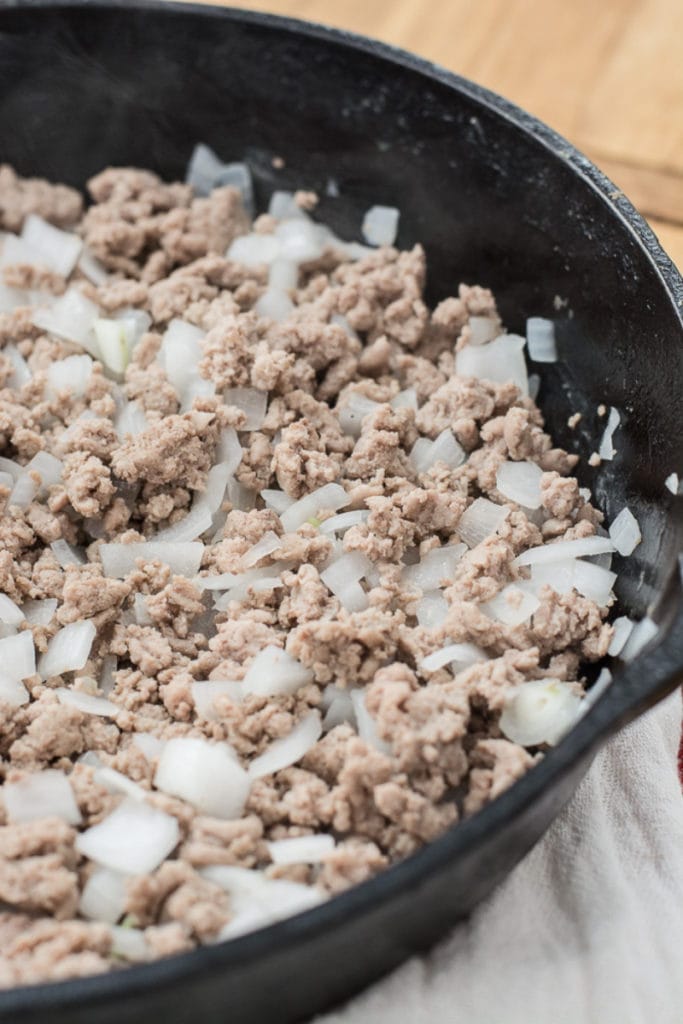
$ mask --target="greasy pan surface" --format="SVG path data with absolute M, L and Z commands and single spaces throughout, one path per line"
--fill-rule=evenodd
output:
M 460 279 L 493 287 L 507 327 L 518 331 L 530 313 L 556 318 L 561 363 L 544 368 L 540 402 L 557 442 L 584 455 L 582 482 L 593 487 L 600 506 L 612 516 L 627 500 L 642 525 L 644 540 L 633 557 L 619 566 L 622 605 L 639 616 L 655 601 L 663 632 L 648 651 L 618 674 L 615 685 L 562 744 L 495 803 L 404 863 L 314 911 L 238 940 L 114 975 L 0 993 L 0 1023 L 107 1024 L 286 1022 L 299 1020 L 340 1000 L 434 941 L 493 887 L 531 846 L 570 796 L 600 741 L 675 685 L 683 671 L 683 616 L 677 579 L 677 556 L 683 533 L 680 509 L 663 484 L 670 471 L 683 471 L 683 283 L 641 219 L 603 176 L 563 140 L 504 101 L 416 58 L 362 39 L 268 16 L 180 5 L 31 2 L 0 5 L 0 156 L 20 171 L 78 185 L 107 164 L 137 164 L 179 178 L 195 141 L 207 141 L 224 159 L 249 159 L 262 203 L 275 186 L 324 189 L 330 176 L 340 184 L 340 198 L 324 198 L 318 211 L 341 235 L 355 236 L 363 210 L 376 201 L 401 207 L 401 246 L 421 241 L 427 249 L 430 301 L 451 293 Z M 585 463 L 603 426 L 595 409 L 601 401 L 622 411 L 616 460 L 592 471 Z M 584 413 L 579 430 L 570 433 L 565 421 L 575 411 Z M 272 156 L 283 156 L 285 169 L 273 170 Z M 555 295 L 568 302 L 557 311 Z

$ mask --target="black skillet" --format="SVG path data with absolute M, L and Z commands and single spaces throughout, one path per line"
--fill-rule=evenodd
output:
M 275 187 L 312 187 L 323 195 L 318 214 L 344 236 L 357 237 L 362 212 L 376 201 L 401 209 L 400 245 L 422 241 L 428 252 L 430 301 L 452 294 L 460 280 L 491 286 L 509 329 L 522 330 L 527 314 L 555 318 L 562 362 L 543 368 L 540 402 L 557 442 L 582 455 L 580 475 L 610 517 L 628 502 L 642 525 L 644 540 L 633 557 L 618 565 L 622 606 L 637 616 L 656 605 L 661 634 L 636 661 L 618 670 L 613 687 L 569 736 L 521 781 L 486 809 L 380 877 L 306 914 L 232 942 L 107 976 L 1 993 L 0 1020 L 4 1024 L 202 1024 L 297 1021 L 343 1000 L 417 951 L 427 948 L 492 889 L 535 842 L 569 798 L 604 739 L 674 688 L 683 675 L 683 605 L 676 572 L 682 531 L 680 504 L 663 486 L 669 472 L 683 470 L 683 282 L 646 225 L 609 181 L 563 139 L 507 102 L 439 68 L 375 42 L 299 22 L 225 9 L 134 2 L 54 3 L 41 1 L 0 4 L 0 158 L 23 172 L 79 185 L 107 164 L 150 166 L 168 178 L 181 177 L 195 141 L 206 141 L 225 159 L 248 159 L 261 203 Z M 594 471 L 586 465 L 604 425 L 595 412 L 600 402 L 621 410 L 616 459 Z M 567 418 L 578 410 L 584 415 L 577 431 L 568 430 Z M 325 195 L 330 178 L 338 185 L 339 197 Z M 282 156 L 284 168 L 274 169 L 272 157 Z

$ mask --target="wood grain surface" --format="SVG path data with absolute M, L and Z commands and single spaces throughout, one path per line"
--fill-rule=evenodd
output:
M 505 95 L 560 131 L 599 164 L 648 219 L 672 258 L 683 268 L 683 0 L 334 0 L 237 0 L 237 6 L 300 17 L 354 30 L 412 50 Z

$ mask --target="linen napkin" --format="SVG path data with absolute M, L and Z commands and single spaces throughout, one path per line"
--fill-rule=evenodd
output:
M 318 1019 L 318 1024 L 621 1024 L 683 1024 L 683 801 L 676 763 L 681 732 L 681 695 L 679 690 L 611 740 L 597 756 L 575 796 L 545 836 L 495 892 L 432 953 L 414 959 L 339 1010 Z

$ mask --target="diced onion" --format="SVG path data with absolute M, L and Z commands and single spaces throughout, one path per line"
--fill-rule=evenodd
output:
M 70 688 L 63 687 L 55 689 L 56 694 L 60 702 L 65 705 L 74 707 L 82 713 L 105 717 L 114 717 L 122 710 L 120 706 L 103 697 Z M 58 673 L 50 673 L 53 675 Z
M 29 702 L 30 698 L 28 691 L 22 682 L 3 672 L 0 672 L 0 702 L 8 704 L 11 707 L 19 707 Z
M 266 844 L 271 861 L 278 865 L 286 865 L 302 863 L 313 864 L 322 862 L 326 855 L 335 849 L 335 840 L 331 835 L 323 834 L 300 836 L 267 842 Z
M 523 461 L 519 462 L 507 461 L 500 466 L 496 476 L 496 486 L 499 492 L 507 499 L 529 509 L 538 509 L 541 505 L 541 495 L 540 484 L 543 472 L 539 466 L 532 462 Z
M 216 465 L 212 468 L 216 469 L 220 465 L 225 465 L 228 471 L 229 476 L 233 475 L 239 466 L 244 453 L 239 441 L 237 433 L 233 427 L 226 427 L 222 432 L 216 452 Z
M 77 235 L 62 230 L 54 226 L 35 214 L 29 214 L 25 221 L 22 229 L 21 238 L 36 250 L 39 255 L 41 263 L 49 269 L 66 278 L 71 274 L 80 256 L 83 244 L 81 239 Z
M 327 732 L 339 725 L 344 723 L 355 724 L 355 712 L 349 691 L 340 689 L 332 684 L 328 684 L 323 694 L 323 709 L 326 709 L 323 721 L 323 731 Z M 329 697 L 329 703 L 326 702 Z
M 212 526 L 213 516 L 211 511 L 204 501 L 200 499 L 194 505 L 185 517 L 158 532 L 155 536 L 154 544 L 171 544 L 191 542 L 198 538 Z
M 118 926 L 111 926 L 111 933 L 112 942 L 110 951 L 111 955 L 133 963 L 139 963 L 144 962 L 152 958 L 152 951 L 141 929 Z
M 249 778 L 256 779 L 277 772 L 298 762 L 316 743 L 322 733 L 322 725 L 319 713 L 314 710 L 301 719 L 288 735 L 272 742 L 261 755 L 253 759 L 248 768 Z
M 27 622 L 33 625 L 48 625 L 51 621 L 57 608 L 58 603 L 57 599 L 52 599 L 29 600 L 22 605 L 22 612 Z
M 293 505 L 295 504 L 295 499 L 290 498 L 286 493 L 276 489 L 265 489 L 259 493 L 268 507 L 273 509 L 280 515 Z
M 276 322 L 281 322 L 285 320 L 294 309 L 294 304 L 290 298 L 284 290 L 269 286 L 257 301 L 254 307 L 255 312 L 261 316 L 271 319 Z
M 515 558 L 513 564 L 517 566 L 531 565 L 539 563 L 551 563 L 573 558 L 577 558 L 614 551 L 614 545 L 610 538 L 598 536 L 592 536 L 568 541 L 559 541 L 528 549 Z
M 14 635 L 0 639 L 0 665 L 5 676 L 17 682 L 27 679 L 36 673 L 35 650 L 32 634 L 29 629 Z
M 101 764 L 95 766 L 94 779 L 95 783 L 104 787 L 109 793 L 122 794 L 137 801 L 144 801 L 148 795 L 148 791 L 121 772 Z
M 32 323 L 40 329 L 77 344 L 84 348 L 99 359 L 99 353 L 92 332 L 93 325 L 99 314 L 99 308 L 76 288 L 70 288 L 48 308 L 35 310 L 32 315 Z
M 343 555 L 328 565 L 320 574 L 321 580 L 340 601 L 348 612 L 361 611 L 367 607 L 368 601 L 367 596 L 358 582 L 372 570 L 372 564 L 368 558 L 358 551 L 353 551 Z
M 268 214 L 278 220 L 301 219 L 307 219 L 307 214 L 296 202 L 294 194 L 291 192 L 283 190 L 275 190 L 270 197 L 268 208 Z
M 205 680 L 207 681 L 194 681 L 191 685 L 191 691 L 196 713 L 201 718 L 208 720 L 219 720 L 220 717 L 215 706 L 215 700 L 219 697 L 227 697 L 234 703 L 240 703 L 243 698 L 243 690 L 241 681 Z
M 499 383 L 513 382 L 525 397 L 528 393 L 528 381 L 526 365 L 523 353 L 525 339 L 516 335 L 503 335 L 484 345 L 467 345 L 456 353 L 455 371 L 458 376 L 485 379 Z
M 21 624 L 25 618 L 25 613 L 6 595 L 0 592 L 0 621 L 8 625 L 17 626 Z
M 129 337 L 124 321 L 114 319 L 98 318 L 93 325 L 94 332 L 103 364 L 115 374 L 122 375 L 125 371 L 130 359 L 130 351 Z
M 226 405 L 235 407 L 245 413 L 246 419 L 244 424 L 238 428 L 242 431 L 249 432 L 259 430 L 263 424 L 265 417 L 268 397 L 267 393 L 256 389 L 235 387 L 226 389 L 223 396 Z
M 120 919 L 124 912 L 127 900 L 126 880 L 127 876 L 123 873 L 106 868 L 97 868 L 89 877 L 83 888 L 79 904 L 79 913 L 87 919 L 114 924 Z
M 92 620 L 83 620 L 70 623 L 59 630 L 49 642 L 47 649 L 38 662 L 38 671 L 43 680 L 60 675 L 66 672 L 80 670 L 87 662 L 96 634 L 96 628 Z
M 299 270 L 297 262 L 282 258 L 277 258 L 270 265 L 268 281 L 269 290 L 274 289 L 280 292 L 285 292 L 294 290 L 297 287 L 298 281 Z
M 197 195 L 208 196 L 215 188 L 233 186 L 239 190 L 245 210 L 251 216 L 253 212 L 254 199 L 253 194 L 253 184 L 250 170 L 247 164 L 242 162 L 223 163 L 209 147 L 200 143 L 194 148 L 186 173 L 186 182 L 193 188 Z
M 608 421 L 599 447 L 598 454 L 603 461 L 608 461 L 613 460 L 616 450 L 613 446 L 613 436 L 620 423 L 620 414 L 616 408 L 611 407 L 609 413 Z
M 106 285 L 108 279 L 108 273 L 104 267 L 99 262 L 87 249 L 83 248 L 80 258 L 77 265 L 80 271 L 93 283 L 98 286 Z
M 492 618 L 513 628 L 529 620 L 540 605 L 538 598 L 522 586 L 514 583 L 504 587 L 501 591 L 488 601 L 480 605 L 481 610 Z
M 159 756 L 164 746 L 164 741 L 150 733 L 143 732 L 133 734 L 131 739 L 133 744 L 141 751 L 146 760 L 151 762 Z
M 556 745 L 575 723 L 581 711 L 581 699 L 570 684 L 553 679 L 540 679 L 526 682 L 517 687 L 507 700 L 500 718 L 500 728 L 506 738 L 523 746 L 534 746 L 545 743 L 551 745 Z
M 269 265 L 282 256 L 282 251 L 280 240 L 271 234 L 264 234 L 252 233 L 235 238 L 226 251 L 226 258 L 249 267 L 256 266 Z
M 424 473 L 438 462 L 442 462 L 452 469 L 458 468 L 465 460 L 466 456 L 464 450 L 456 440 L 451 430 L 447 428 L 439 434 L 437 438 L 433 441 L 426 438 L 418 438 L 413 446 L 410 455 L 410 459 L 418 473 Z
M 39 451 L 26 465 L 15 483 L 8 500 L 8 505 L 26 508 L 40 491 L 56 484 L 61 480 L 62 472 L 62 462 L 47 452 Z M 37 484 L 34 478 L 35 473 L 39 476 L 41 483 Z
M 390 404 L 393 409 L 401 408 L 410 408 L 417 412 L 418 406 L 417 391 L 411 387 L 399 392 L 392 398 Z
M 337 406 L 337 413 L 341 430 L 345 433 L 355 437 L 360 436 L 363 418 L 380 407 L 381 403 L 374 401 L 358 391 L 352 391 L 342 406 Z
M 2 351 L 4 355 L 8 358 L 13 367 L 13 374 L 8 378 L 6 386 L 13 388 L 18 390 L 31 379 L 32 375 L 27 363 L 14 344 L 6 344 Z
M 230 902 L 234 915 L 218 936 L 222 940 L 229 939 L 319 905 L 326 897 L 316 888 L 282 879 L 269 879 L 263 872 L 230 865 L 212 865 L 200 870 L 202 876 L 230 893 Z
M 416 606 L 416 615 L 419 625 L 424 628 L 437 628 L 442 625 L 447 616 L 449 607 L 447 600 L 440 591 L 435 590 L 426 592 Z
M 552 320 L 538 317 L 527 318 L 526 327 L 527 343 L 530 358 L 535 362 L 552 363 L 557 361 L 557 350 L 555 336 L 555 326 Z
M 70 782 L 63 771 L 55 769 L 45 769 L 39 772 L 28 774 L 16 782 L 5 781 L 2 789 L 3 799 L 8 817 L 11 823 L 26 822 L 48 817 L 57 817 L 72 825 L 78 825 L 81 821 L 81 815 Z
M 289 695 L 294 694 L 298 689 L 312 681 L 313 673 L 282 649 L 273 645 L 268 645 L 255 656 L 242 682 L 242 690 L 245 695 L 253 694 L 260 696 Z
M 600 607 L 610 603 L 612 596 L 612 589 L 617 578 L 616 574 L 604 568 L 586 561 L 576 560 L 574 569 L 573 587 L 585 597 L 596 602 Z
M 260 539 L 260 540 L 250 547 L 241 558 L 241 563 L 245 568 L 249 568 L 255 565 L 263 558 L 275 551 L 282 546 L 282 539 L 273 531 L 267 531 Z
M 609 528 L 609 535 L 617 552 L 623 556 L 627 556 L 631 554 L 642 540 L 642 536 L 638 522 L 629 508 L 625 507 L 616 517 Z
M 379 737 L 374 719 L 367 709 L 365 701 L 365 691 L 361 689 L 353 689 L 350 694 L 354 709 L 359 737 L 369 746 L 386 755 L 391 753 L 391 746 Z
M 76 837 L 75 846 L 79 853 L 96 863 L 114 870 L 132 874 L 146 874 L 151 872 L 165 860 L 177 844 L 180 838 L 178 823 L 174 817 L 143 802 L 126 798 L 115 810 L 101 821 Z
M 329 483 L 322 486 L 294 503 L 281 514 L 281 522 L 285 532 L 292 532 L 310 519 L 316 517 L 318 513 L 324 510 L 334 511 L 349 504 L 349 498 L 342 486 L 335 483 Z
M 459 643 L 457 644 L 450 644 L 435 651 L 423 658 L 420 664 L 421 671 L 426 672 L 436 671 L 449 664 L 460 669 L 476 663 L 488 660 L 488 656 L 482 649 L 471 643 Z
M 169 566 L 172 573 L 190 577 L 195 576 L 199 569 L 205 547 L 202 543 L 153 542 L 141 542 L 132 544 L 116 543 L 102 544 L 98 549 L 106 577 L 123 578 L 135 569 L 138 558 L 147 561 L 159 561 Z
M 676 472 L 672 472 L 665 480 L 665 485 L 670 492 L 676 496 L 679 492 L 679 477 Z
M 500 336 L 500 323 L 497 319 L 481 316 L 470 316 L 468 323 L 470 330 L 470 335 L 468 340 L 468 344 L 473 345 L 480 345 L 485 344 L 495 339 Z
M 620 616 L 615 619 L 612 625 L 614 630 L 613 636 L 608 649 L 608 654 L 612 656 L 617 656 L 621 654 L 630 636 L 635 624 L 632 620 L 625 616 Z
M 453 544 L 429 550 L 422 558 L 419 563 L 406 566 L 402 572 L 403 580 L 407 585 L 418 587 L 424 592 L 433 590 L 450 585 L 453 581 L 456 566 L 467 549 L 464 544 Z
M 319 528 L 320 533 L 324 535 L 342 532 L 353 526 L 357 525 L 363 522 L 369 517 L 369 510 L 353 510 L 332 516 L 322 522 Z
M 53 395 L 63 392 L 69 392 L 78 398 L 84 394 L 92 372 L 93 362 L 91 355 L 72 355 L 60 360 L 53 361 L 49 364 L 47 372 L 47 381 L 49 389 Z
M 117 434 L 120 440 L 125 440 L 127 435 L 136 436 L 146 431 L 149 425 L 144 412 L 137 402 L 133 401 L 129 401 L 122 408 L 116 418 L 114 423 Z
M 318 259 L 324 251 L 326 239 L 324 230 L 304 215 L 287 219 L 280 222 L 276 228 L 274 233 L 279 245 L 278 256 L 297 263 L 303 263 Z
M 362 230 L 363 237 L 369 244 L 374 246 L 393 245 L 397 235 L 400 214 L 398 208 L 376 205 L 368 209 L 363 217 Z
M 635 624 L 621 652 L 621 658 L 625 661 L 632 661 L 650 642 L 658 634 L 658 627 L 654 621 L 648 617 L 644 617 L 642 620 Z
M 223 819 L 233 819 L 241 816 L 250 789 L 250 780 L 230 747 L 223 743 L 210 743 L 204 739 L 192 737 L 176 737 L 167 741 L 159 758 L 154 778 L 154 784 L 157 789 L 187 801 L 203 813 Z
M 51 543 L 50 547 L 55 557 L 62 568 L 69 566 L 79 566 L 85 563 L 85 557 L 79 552 L 64 540 L 60 539 Z
M 498 531 L 509 515 L 509 508 L 498 505 L 486 498 L 481 497 L 475 499 L 471 505 L 463 512 L 458 525 L 458 532 L 461 539 L 471 550 L 484 540 Z

